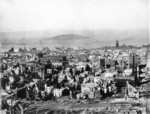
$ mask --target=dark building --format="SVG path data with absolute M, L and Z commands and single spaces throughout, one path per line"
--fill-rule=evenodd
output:
M 100 61 L 100 68 L 105 69 L 106 65 L 105 66 L 106 62 L 105 58 L 101 58 Z
M 129 58 L 130 65 L 133 69 L 133 66 L 136 66 L 137 67 L 140 62 L 140 57 L 139 56 L 135 54 L 131 54 Z
M 49 61 L 47 61 L 47 63 L 44 68 L 45 72 L 44 70 L 45 75 L 50 74 L 52 74 L 52 63 Z

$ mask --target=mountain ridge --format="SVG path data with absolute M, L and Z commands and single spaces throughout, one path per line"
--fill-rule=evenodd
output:
M 86 39 L 91 39 L 89 37 L 81 35 L 75 34 L 62 34 L 60 35 L 59 35 L 52 37 L 44 39 L 46 40 L 73 40 Z

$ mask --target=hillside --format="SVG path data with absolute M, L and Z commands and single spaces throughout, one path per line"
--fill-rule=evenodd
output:
M 66 34 L 62 35 L 58 35 L 54 37 L 48 38 L 45 40 L 76 40 L 85 39 L 89 39 L 89 37 L 75 34 Z

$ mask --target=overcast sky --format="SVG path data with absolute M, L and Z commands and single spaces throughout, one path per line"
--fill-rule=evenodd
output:
M 0 0 L 0 32 L 19 31 L 23 31 L 46 30 L 69 29 L 83 30 L 86 29 L 90 30 L 91 29 L 148 29 L 148 0 Z

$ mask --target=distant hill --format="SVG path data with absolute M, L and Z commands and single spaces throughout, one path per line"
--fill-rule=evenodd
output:
M 58 35 L 54 37 L 48 38 L 45 40 L 76 40 L 85 39 L 89 39 L 89 37 L 75 34 L 65 34 L 61 35 Z
M 54 46 L 63 47 L 61 46 L 66 47 L 86 47 L 87 45 L 90 46 L 90 44 L 88 42 L 92 39 L 89 37 L 84 35 L 72 34 L 60 34 L 62 35 L 57 35 L 53 37 L 47 38 L 42 39 L 43 44 L 46 45 Z
M 116 41 L 117 39 L 119 40 L 119 44 L 121 45 L 125 44 L 126 45 L 133 45 L 137 46 L 146 45 L 149 43 L 149 31 L 147 30 L 80 30 L 68 30 L 70 31 L 64 30 L 57 30 L 55 31 L 49 30 L 45 31 L 32 31 L 4 32 L 0 32 L 0 41 L 2 45 L 12 45 L 12 44 L 16 45 L 20 45 L 24 44 L 33 46 L 34 45 L 39 46 L 37 45 L 41 45 L 51 47 L 59 46 L 72 47 L 85 47 L 89 48 L 98 47 L 111 46 L 115 46 Z

